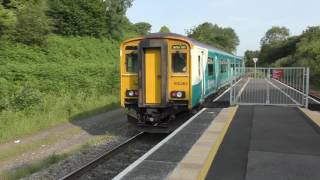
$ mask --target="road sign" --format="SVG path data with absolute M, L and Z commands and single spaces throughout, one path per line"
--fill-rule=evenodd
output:
M 253 58 L 254 63 L 257 63 L 258 59 L 259 58 Z

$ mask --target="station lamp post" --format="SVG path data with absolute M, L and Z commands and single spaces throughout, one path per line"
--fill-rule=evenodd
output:
M 256 79 L 256 63 L 258 62 L 258 58 L 253 58 L 254 65 L 254 69 L 255 77 Z

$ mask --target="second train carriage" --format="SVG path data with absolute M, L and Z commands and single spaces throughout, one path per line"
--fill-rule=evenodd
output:
M 231 74 L 241 74 L 235 70 L 244 66 L 244 62 L 242 58 L 233 55 L 181 35 L 170 33 L 156 33 L 128 40 L 122 43 L 121 48 L 121 59 L 120 63 L 121 75 L 121 88 L 120 92 L 121 98 L 121 105 L 128 110 L 128 118 L 140 126 L 149 127 L 147 126 L 166 128 L 170 125 L 170 121 L 174 120 L 175 114 L 182 111 L 190 110 L 202 103 L 206 98 L 225 86 L 229 84 Z

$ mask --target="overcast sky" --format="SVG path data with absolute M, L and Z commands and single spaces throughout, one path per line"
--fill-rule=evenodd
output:
M 259 49 L 259 43 L 261 38 L 267 30 L 273 26 L 285 26 L 289 28 L 292 35 L 300 34 L 308 26 L 320 25 L 320 0 L 232 0 L 134 0 L 133 5 L 127 12 L 130 21 L 134 23 L 143 21 L 152 24 L 152 32 L 158 32 L 161 26 L 166 25 L 170 28 L 171 32 L 173 32 L 185 35 L 185 30 L 207 21 L 225 27 L 232 27 L 236 32 L 240 39 L 240 44 L 238 47 L 237 55 L 242 55 L 247 49 L 254 50 Z

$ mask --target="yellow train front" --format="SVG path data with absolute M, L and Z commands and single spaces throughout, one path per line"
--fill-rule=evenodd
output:
M 120 65 L 121 73 L 121 105 L 127 109 L 128 120 L 144 130 L 147 131 L 157 128 L 164 131 L 168 130 L 177 113 L 189 110 L 199 105 L 208 97 L 223 87 L 227 85 L 229 81 L 230 73 L 236 73 L 235 68 L 243 65 L 242 59 L 184 36 L 170 33 L 166 34 L 160 33 L 156 33 L 123 42 L 121 46 L 121 61 Z

